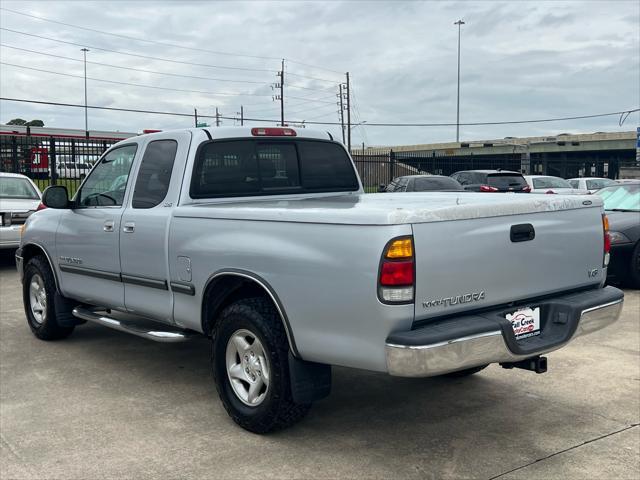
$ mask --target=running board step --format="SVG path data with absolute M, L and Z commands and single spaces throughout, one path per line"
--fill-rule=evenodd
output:
M 139 326 L 129 322 L 125 322 L 85 308 L 79 307 L 75 307 L 72 312 L 74 316 L 80 319 L 92 322 L 120 331 L 124 332 L 157 342 L 170 343 L 183 342 L 192 338 L 195 335 L 187 331 L 177 330 L 153 330 Z

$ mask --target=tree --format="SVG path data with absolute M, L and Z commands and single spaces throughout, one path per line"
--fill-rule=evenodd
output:
M 22 126 L 26 125 L 27 121 L 21 118 L 16 118 L 11 120 L 5 125 L 17 125 Z
M 42 120 L 36 119 L 29 121 L 27 121 L 21 118 L 17 118 L 10 120 L 6 125 L 32 126 L 39 127 L 44 127 L 44 123 Z

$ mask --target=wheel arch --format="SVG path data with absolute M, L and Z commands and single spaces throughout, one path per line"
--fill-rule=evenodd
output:
M 56 270 L 54 267 L 51 257 L 45 248 L 39 244 L 31 242 L 23 246 L 22 246 L 20 250 L 22 259 L 23 259 L 22 264 L 23 271 L 26 266 L 29 260 L 36 256 L 40 255 L 44 256 L 52 272 L 56 288 L 59 292 L 59 281 Z
M 283 324 L 291 352 L 295 357 L 300 358 L 290 324 L 283 305 L 275 291 L 266 280 L 252 272 L 236 269 L 224 269 L 216 272 L 209 277 L 205 285 L 203 292 L 201 311 L 201 323 L 203 333 L 208 334 L 213 326 L 219 313 L 228 305 L 243 298 L 249 298 L 261 295 L 267 297 L 273 304 Z

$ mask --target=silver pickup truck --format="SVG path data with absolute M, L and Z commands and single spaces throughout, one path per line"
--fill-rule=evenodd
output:
M 180 342 L 202 334 L 212 339 L 212 371 L 221 400 L 234 421 L 250 431 L 264 433 L 290 425 L 304 416 L 312 403 L 330 393 L 332 364 L 410 377 L 472 374 L 493 363 L 540 372 L 547 371 L 545 354 L 562 347 L 574 338 L 615 322 L 622 308 L 623 292 L 604 285 L 609 245 L 606 220 L 599 197 L 493 194 L 468 192 L 365 194 L 349 153 L 327 133 L 287 128 L 216 128 L 161 132 L 128 139 L 108 149 L 70 200 L 64 186 L 49 187 L 42 196 L 45 208 L 28 218 L 16 258 L 23 284 L 23 298 L 28 324 L 38 339 L 49 340 L 66 338 L 78 324 L 92 322 L 160 342 Z

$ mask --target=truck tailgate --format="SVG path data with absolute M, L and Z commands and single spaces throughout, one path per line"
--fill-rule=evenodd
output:
M 444 221 L 413 224 L 415 248 L 416 276 L 415 318 L 418 320 L 512 302 L 601 283 L 603 277 L 603 233 L 600 207 L 594 207 Z M 512 236 L 512 230 L 527 232 L 527 224 L 533 227 L 536 236 L 529 240 Z

